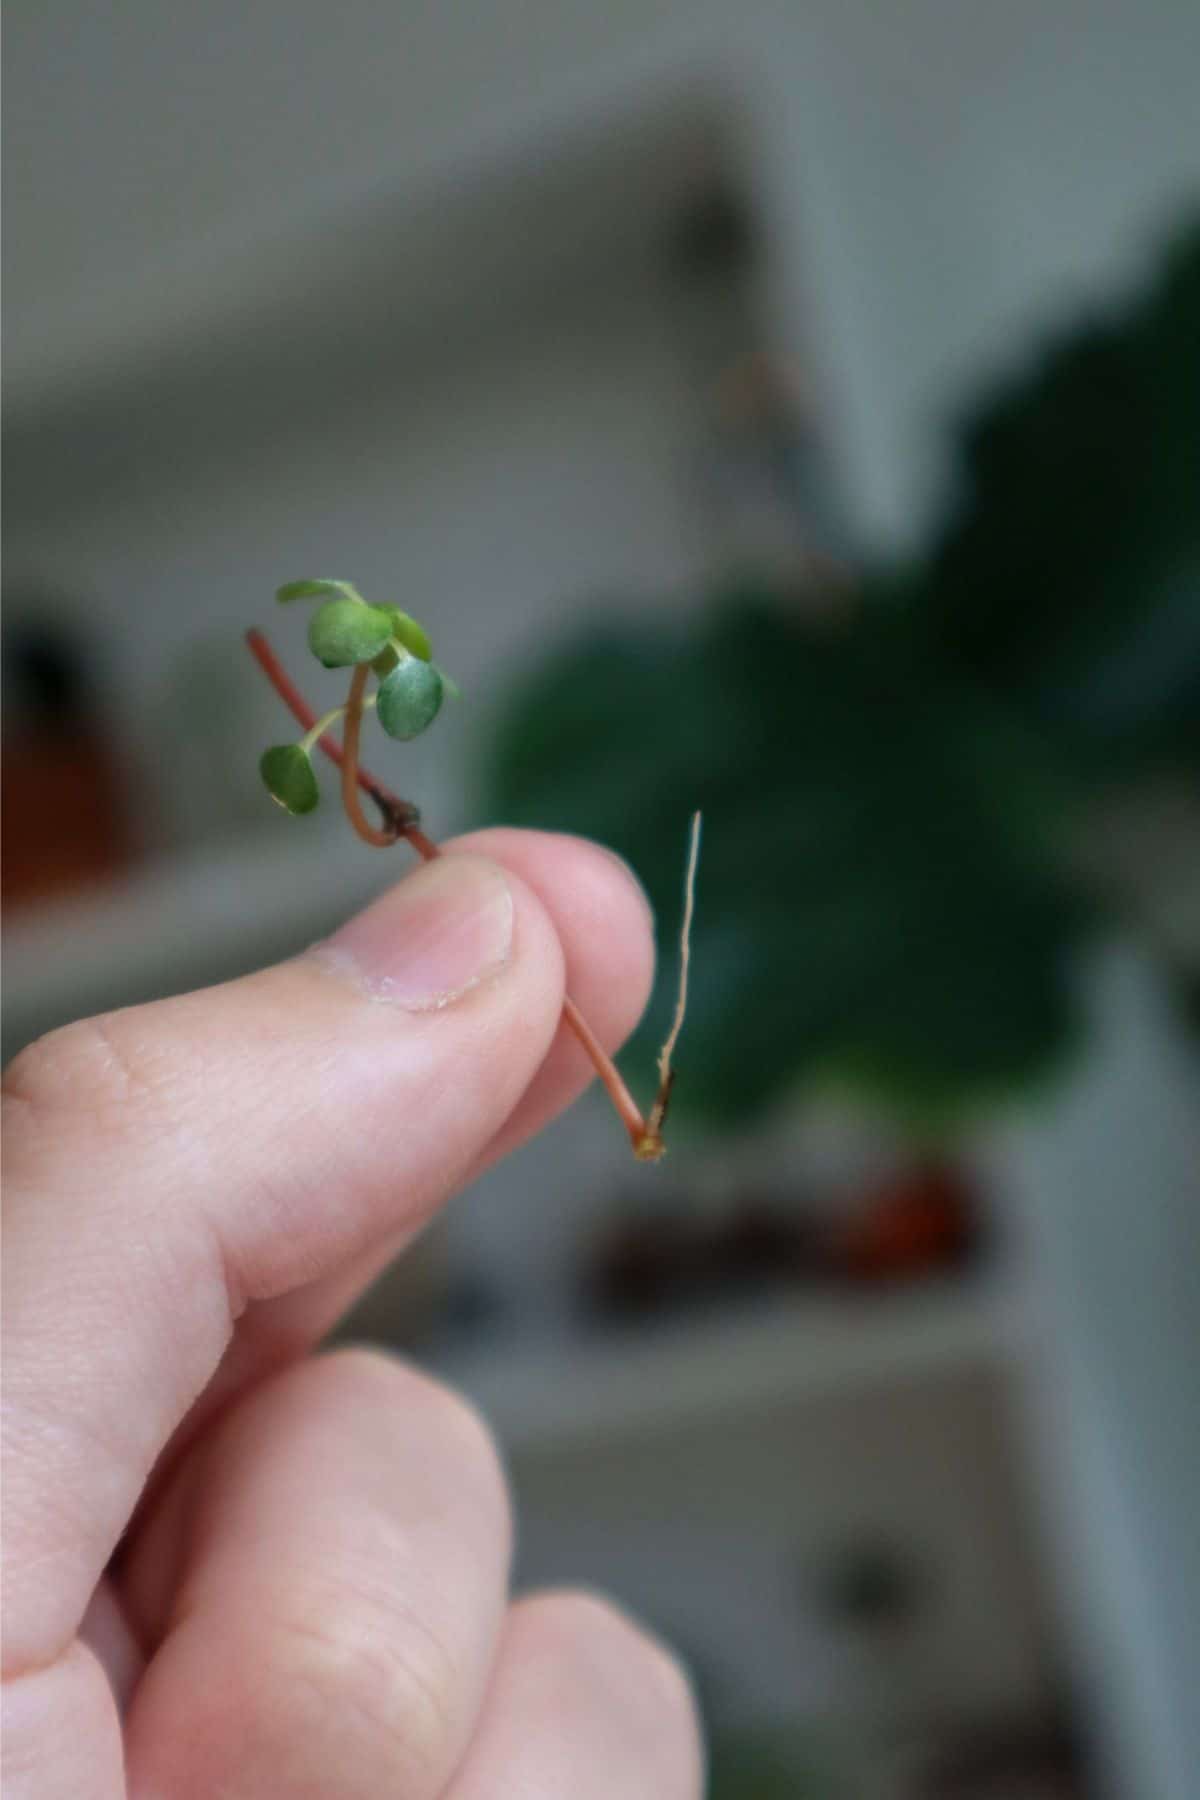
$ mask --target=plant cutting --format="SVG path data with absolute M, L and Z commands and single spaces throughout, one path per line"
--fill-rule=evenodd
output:
M 359 748 L 365 718 L 372 717 L 387 736 L 402 742 L 416 738 L 432 725 L 446 697 L 459 698 L 457 685 L 433 659 L 430 637 L 421 622 L 393 605 L 370 605 L 351 582 L 332 579 L 304 579 L 286 583 L 276 591 L 278 602 L 317 601 L 308 629 L 308 647 L 324 668 L 350 670 L 346 702 L 318 716 L 291 680 L 265 636 L 255 628 L 247 633 L 247 645 L 268 680 L 302 730 L 298 741 L 270 746 L 260 760 L 260 774 L 273 800 L 297 817 L 315 811 L 321 794 L 312 755 L 318 748 L 339 770 L 342 805 L 357 836 L 375 848 L 388 848 L 403 841 L 425 862 L 440 855 L 438 845 L 422 831 L 419 808 L 394 793 L 362 765 Z M 700 813 L 693 814 L 686 873 L 678 990 L 673 1017 L 657 1059 L 658 1083 L 650 1107 L 643 1113 L 616 1066 L 569 994 L 564 998 L 563 1017 L 582 1046 L 614 1106 L 638 1161 L 657 1162 L 665 1154 L 664 1127 L 675 1078 L 674 1056 L 686 1009 L 692 920 L 700 836 Z M 376 808 L 379 823 L 373 822 L 362 807 L 364 794 Z M 332 734 L 341 725 L 341 740 Z

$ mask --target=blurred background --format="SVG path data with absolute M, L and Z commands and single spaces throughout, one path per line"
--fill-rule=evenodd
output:
M 468 696 L 424 739 L 374 758 L 438 836 L 497 819 L 586 832 L 629 855 L 653 898 L 671 987 L 688 814 L 706 809 L 693 979 L 670 1160 L 640 1171 L 594 1096 L 460 1201 L 362 1305 L 350 1330 L 412 1349 L 479 1399 L 510 1458 L 522 1521 L 521 1582 L 594 1581 L 652 1619 L 690 1660 L 709 1720 L 715 1798 L 1187 1796 L 1200 1766 L 1200 1103 L 1200 17 L 1189 0 L 864 1 L 578 0 L 476 12 L 398 5 L 40 6 L 8 7 L 5 135 L 4 1054 L 67 1018 L 222 978 L 308 944 L 400 871 L 353 839 L 333 804 L 301 823 L 270 806 L 255 765 L 283 718 L 240 643 L 256 622 L 302 672 L 303 625 L 270 605 L 282 580 L 336 575 L 418 614 Z M 643 1080 L 669 997 L 627 1054 Z

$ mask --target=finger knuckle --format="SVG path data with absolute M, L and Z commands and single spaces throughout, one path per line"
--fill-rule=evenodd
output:
M 341 1767 L 395 1768 L 397 1793 L 429 1791 L 445 1778 L 456 1734 L 452 1703 L 458 1679 L 452 1655 L 426 1624 L 400 1618 L 394 1605 L 347 1604 L 343 1596 L 338 1604 L 289 1618 L 276 1669 L 288 1716 L 281 1724 L 281 1736 L 293 1736 L 297 1703 L 303 1709 L 302 1734 L 321 1756 L 336 1751 Z
M 74 1022 L 49 1033 L 22 1050 L 4 1072 L 5 1101 L 20 1111 L 31 1129 L 59 1121 L 64 1115 L 106 1132 L 122 1130 L 132 1112 L 160 1102 L 167 1075 L 161 1058 L 134 1025 L 135 1013 L 109 1013 Z

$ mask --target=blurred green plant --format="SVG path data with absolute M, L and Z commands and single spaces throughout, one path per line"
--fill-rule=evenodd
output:
M 1176 239 L 1154 285 L 1120 317 L 1090 321 L 1048 348 L 1032 372 L 976 410 L 960 435 L 962 478 L 957 502 L 910 594 L 913 628 L 965 675 L 1036 726 L 1072 770 L 1090 783 L 1133 778 L 1161 765 L 1200 767 L 1200 228 L 1199 223 Z
M 706 813 L 705 857 L 694 939 L 695 978 L 680 1103 L 718 1126 L 748 1121 L 803 1079 L 848 1082 L 928 1128 L 1041 1075 L 1069 1049 L 1075 1034 L 1074 954 L 1105 910 L 1070 855 L 1078 823 L 1105 793 L 1161 770 L 1200 771 L 1200 230 L 1173 250 L 1159 283 L 1119 321 L 1088 325 L 1050 351 L 1038 369 L 979 410 L 964 431 L 964 474 L 951 516 L 918 562 L 867 577 L 850 605 L 815 624 L 790 594 L 748 581 L 717 591 L 698 625 L 650 624 L 615 612 L 551 655 L 509 695 L 485 752 L 486 812 L 519 824 L 583 831 L 613 845 L 635 866 L 660 917 L 676 916 L 679 836 L 693 806 Z M 630 1052 L 644 1064 L 665 1020 L 653 1007 Z
M 817 1734 L 796 1726 L 718 1732 L 710 1748 L 709 1800 L 849 1800 L 855 1788 L 852 1778 L 841 1766 L 832 1749 Z

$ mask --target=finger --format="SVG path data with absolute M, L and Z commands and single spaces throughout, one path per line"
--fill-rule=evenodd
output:
M 475 1728 L 504 1616 L 511 1531 L 503 1478 L 485 1429 L 463 1401 L 398 1362 L 363 1352 L 344 1352 L 304 1362 L 243 1399 L 189 1457 L 176 1478 L 193 1483 L 191 1524 L 167 1630 L 135 1695 L 125 1731 L 133 1796 L 286 1796 L 350 1800 L 387 1794 L 401 1800 L 431 1800 L 443 1791 Z
M 540 899 L 554 923 L 565 957 L 567 986 L 602 1043 L 612 1052 L 624 1042 L 643 1012 L 654 974 L 653 919 L 643 892 L 625 864 L 601 846 L 558 834 L 496 829 L 453 841 L 451 850 L 487 856 L 513 870 Z M 281 1367 L 316 1342 L 404 1247 L 403 1231 L 330 1277 L 248 1310 L 219 1379 L 226 1398 L 267 1367 Z M 472 1178 L 525 1142 L 569 1105 L 594 1078 L 594 1068 L 569 1028 L 560 1021 L 552 1047 L 517 1106 L 471 1169 Z
M 538 894 L 555 924 L 566 961 L 569 987 L 603 1043 L 615 1050 L 641 1015 L 653 973 L 652 919 L 644 895 L 624 863 L 600 846 L 557 834 L 494 830 L 453 841 L 450 851 L 486 855 L 512 869 Z M 403 1224 L 393 1236 L 332 1274 L 276 1298 L 249 1305 L 202 1404 L 188 1416 L 185 1438 L 249 1383 L 296 1360 L 318 1340 L 403 1247 L 412 1230 Z M 475 1175 L 538 1130 L 584 1088 L 595 1073 L 569 1030 L 560 1025 L 550 1052 L 498 1136 L 484 1150 L 470 1174 Z M 169 1539 L 187 1505 L 177 1486 L 167 1495 L 158 1495 L 155 1534 L 164 1568 L 171 1562 Z
M 77 1641 L 49 1667 L 29 1672 L 4 1682 L 0 1747 L 0 1791 L 7 1800 L 125 1800 L 126 1792 L 120 1723 L 113 1695 L 101 1664 L 91 1650 Z
M 654 919 L 647 897 L 630 868 L 610 850 L 580 839 L 543 832 L 491 829 L 457 840 L 461 849 L 493 858 L 514 871 L 539 897 L 553 918 L 565 958 L 567 988 L 603 1045 L 611 1053 L 619 1049 L 637 1025 L 649 997 L 654 974 Z M 571 1029 L 561 1020 L 551 1050 L 515 1109 L 481 1159 L 477 1172 L 497 1161 L 541 1130 L 595 1079 L 594 1067 Z M 607 946 L 603 959 L 595 954 L 599 942 Z
M 700 1800 L 703 1778 L 697 1714 L 688 1683 L 675 1659 L 607 1603 L 577 1592 L 533 1596 L 511 1608 L 497 1666 L 474 1740 L 445 1800 L 495 1800 L 498 1795 L 521 1795 L 523 1800 L 612 1800 Z
M 13 1066 L 5 1147 L 5 1656 L 10 1671 L 50 1661 L 70 1640 L 160 1447 L 217 1368 L 236 1318 L 250 1300 L 281 1294 L 351 1261 L 399 1228 L 414 1228 L 467 1172 L 511 1112 L 552 1042 L 562 1002 L 562 950 L 544 908 L 518 878 L 479 858 L 449 856 L 406 879 L 319 952 L 228 986 L 68 1028 L 39 1043 Z

